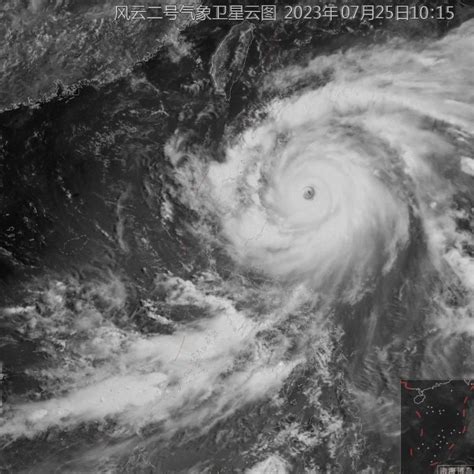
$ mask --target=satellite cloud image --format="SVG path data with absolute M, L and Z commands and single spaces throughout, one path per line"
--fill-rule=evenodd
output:
M 4 474 L 188 474 L 474 474 L 474 0 L 416 0 L 200 1 L 142 0 L 130 3 L 105 0 L 0 0 L 0 472 Z

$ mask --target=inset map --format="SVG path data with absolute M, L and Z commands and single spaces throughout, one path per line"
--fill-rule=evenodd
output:
M 403 474 L 421 474 L 425 473 L 450 474 L 472 474 L 474 470 L 474 436 L 470 429 L 470 423 L 472 416 L 472 407 L 474 395 L 474 380 L 401 380 L 401 458 Z

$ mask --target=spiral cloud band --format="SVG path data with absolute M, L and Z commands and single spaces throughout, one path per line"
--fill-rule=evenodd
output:
M 212 166 L 209 175 L 222 210 L 224 231 L 238 260 L 277 278 L 303 279 L 319 285 L 323 282 L 337 284 L 349 273 L 361 281 L 370 274 L 382 254 L 384 262 L 390 262 L 393 252 L 407 240 L 408 214 L 406 204 L 387 188 L 377 173 L 385 169 L 384 157 L 367 150 L 350 122 L 342 117 L 334 117 L 331 110 L 335 106 L 323 92 L 305 93 L 295 101 L 284 101 L 273 104 L 265 124 L 245 133 L 240 142 L 229 150 L 226 164 Z

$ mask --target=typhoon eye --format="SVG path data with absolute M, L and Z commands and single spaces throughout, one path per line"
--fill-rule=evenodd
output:
M 311 200 L 314 199 L 315 195 L 315 188 L 311 186 L 306 186 L 303 191 L 303 198 L 307 200 Z

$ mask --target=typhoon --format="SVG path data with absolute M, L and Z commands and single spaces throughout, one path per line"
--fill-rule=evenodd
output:
M 472 163 L 470 149 L 474 115 L 472 100 L 472 25 L 465 25 L 460 31 L 431 46 L 409 48 L 401 43 L 364 50 L 352 49 L 345 53 L 316 58 L 303 68 L 278 72 L 270 78 L 282 93 L 304 76 L 308 82 L 327 75 L 326 83 L 315 89 L 308 87 L 289 97 L 272 101 L 265 109 L 265 117 L 230 141 L 223 164 L 211 164 L 207 175 L 215 205 L 230 252 L 238 262 L 279 279 L 307 282 L 311 286 L 328 291 L 345 282 L 359 295 L 370 286 L 370 277 L 381 277 L 389 271 L 397 255 L 406 247 L 411 231 L 410 220 L 419 220 L 431 249 L 438 256 L 446 252 L 448 242 L 460 244 L 463 237 L 455 235 L 449 221 L 455 216 L 449 209 L 454 190 L 470 191 L 471 178 L 463 175 L 463 165 Z M 451 268 L 469 285 L 472 267 L 460 261 Z
M 394 38 L 330 51 L 270 68 L 255 81 L 254 101 L 230 118 L 216 105 L 210 120 L 226 122 L 218 145 L 209 146 L 198 127 L 207 112 L 176 125 L 160 146 L 165 165 L 157 168 L 155 142 L 129 152 L 152 163 L 139 188 L 151 210 L 141 230 L 126 231 L 128 223 L 140 220 L 144 209 L 132 202 L 133 185 L 126 186 L 114 208 L 115 233 L 99 228 L 109 243 L 115 238 L 122 256 L 155 264 L 149 286 L 134 284 L 132 278 L 114 268 L 98 272 L 84 282 L 79 272 L 63 271 L 35 277 L 22 303 L 3 307 L 3 317 L 16 322 L 24 339 L 34 340 L 48 354 L 43 364 L 28 369 L 29 376 L 42 380 L 42 394 L 12 397 L 0 426 L 1 443 L 12 452 L 50 446 L 58 438 L 75 450 L 66 461 L 58 448 L 40 462 L 42 473 L 60 465 L 62 472 L 202 472 L 228 468 L 230 472 L 395 472 L 399 467 L 399 394 L 401 378 L 473 378 L 474 240 L 472 234 L 474 194 L 474 22 L 468 21 L 437 40 Z M 165 100 L 143 77 L 134 80 L 122 97 L 125 107 L 110 117 L 122 117 L 126 108 L 145 131 L 140 137 L 154 136 L 156 110 L 137 118 L 142 102 L 129 106 L 133 96 L 148 90 Z M 180 105 L 185 111 L 203 86 L 200 82 Z M 226 99 L 224 92 L 209 95 L 210 108 Z M 128 302 L 139 293 L 139 308 L 131 310 Z M 241 38 L 253 38 L 251 29 L 239 33 Z M 163 227 L 153 235 L 149 222 Z M 160 115 L 171 121 L 164 107 Z
M 370 132 L 370 125 L 363 124 L 366 112 L 354 110 L 357 105 L 349 102 L 368 92 L 352 83 L 348 92 L 352 97 L 342 97 L 345 91 L 334 84 L 326 90 L 305 92 L 300 96 L 272 104 L 264 124 L 245 132 L 237 144 L 229 148 L 225 164 L 210 166 L 209 177 L 223 222 L 223 231 L 231 246 L 231 252 L 239 262 L 278 279 L 307 282 L 310 286 L 327 294 L 347 283 L 360 296 L 370 285 L 370 278 L 388 272 L 395 256 L 407 242 L 409 219 L 409 197 L 402 188 L 398 197 L 394 181 L 403 174 L 393 157 L 394 150 Z M 377 113 L 374 106 L 370 113 Z

